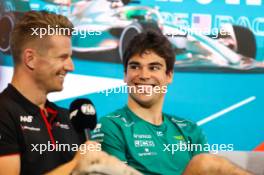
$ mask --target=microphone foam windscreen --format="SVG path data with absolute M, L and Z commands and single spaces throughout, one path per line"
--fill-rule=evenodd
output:
M 73 126 L 77 132 L 83 132 L 83 130 L 88 128 L 88 129 L 92 130 L 96 127 L 97 119 L 96 111 L 94 106 L 92 102 L 88 99 L 77 99 L 73 101 L 70 106 L 70 119 L 72 123 Z

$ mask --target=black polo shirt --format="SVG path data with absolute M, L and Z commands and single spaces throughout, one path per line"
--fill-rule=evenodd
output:
M 32 175 L 45 173 L 72 159 L 74 155 L 74 150 L 76 150 L 76 145 L 80 145 L 80 142 L 70 122 L 68 115 L 68 111 L 55 105 L 55 104 L 48 101 L 45 106 L 47 112 L 42 111 L 39 107 L 32 103 L 21 94 L 10 84 L 0 95 L 0 156 L 15 154 L 20 154 L 21 158 L 21 174 Z M 45 149 L 44 143 L 47 147 L 47 150 L 40 153 L 40 144 L 42 144 L 42 150 Z M 58 147 L 61 144 L 68 144 L 68 148 Z M 51 146 L 57 144 L 57 149 Z M 48 146 L 50 144 L 50 149 L 48 150 Z M 54 151 L 48 151 L 54 149 Z

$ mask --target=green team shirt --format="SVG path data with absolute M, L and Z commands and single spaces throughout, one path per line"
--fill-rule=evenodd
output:
M 206 139 L 201 130 L 197 125 L 187 120 L 165 114 L 163 114 L 163 123 L 158 126 L 150 123 L 140 118 L 135 114 L 126 106 L 106 116 L 101 118 L 95 130 L 93 131 L 91 139 L 97 141 L 101 142 L 103 150 L 110 154 L 115 156 L 146 175 L 155 175 L 159 174 L 164 175 L 181 175 L 186 166 L 193 156 L 202 152 L 206 152 L 199 149 L 197 150 L 191 150 L 187 143 L 192 144 L 197 144 L 198 146 L 202 146 L 207 143 Z

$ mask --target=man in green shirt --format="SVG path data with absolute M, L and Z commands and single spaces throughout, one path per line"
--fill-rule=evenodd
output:
M 212 160 L 210 156 L 205 156 L 196 158 L 189 169 L 185 171 L 186 167 L 193 157 L 198 154 L 208 152 L 207 141 L 201 130 L 196 124 L 184 119 L 168 115 L 162 112 L 164 97 L 167 91 L 167 85 L 172 82 L 175 57 L 174 51 L 169 41 L 162 35 L 156 32 L 149 31 L 138 35 L 132 39 L 123 56 L 123 60 L 125 75 L 124 79 L 128 86 L 128 105 L 102 118 L 93 133 L 92 139 L 101 142 L 103 150 L 138 170 L 144 174 L 149 175 L 181 175 L 184 171 L 188 174 L 199 173 L 196 164 L 203 168 L 201 171 L 203 175 L 205 169 L 202 165 L 201 160 Z
M 97 132 L 103 132 L 101 133 L 95 133 L 93 138 L 102 138 L 102 149 L 108 153 L 114 155 L 131 166 L 145 174 L 160 174 L 164 175 L 181 174 L 186 166 L 194 155 L 199 154 L 201 150 L 193 151 L 178 151 L 181 143 L 183 144 L 187 141 L 203 145 L 206 141 L 206 140 L 200 129 L 192 122 L 164 114 L 162 114 L 162 123 L 156 124 L 150 122 L 142 118 L 131 110 L 128 105 L 116 111 L 101 119 L 101 128 L 97 128 Z

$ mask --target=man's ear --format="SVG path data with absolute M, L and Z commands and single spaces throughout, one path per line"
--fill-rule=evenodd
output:
M 125 70 L 124 73 L 124 82 L 127 83 L 127 74 Z
M 174 74 L 173 71 L 171 71 L 167 73 L 167 83 L 170 84 L 172 83 Z
M 28 48 L 24 50 L 23 55 L 23 61 L 26 66 L 27 67 L 32 70 L 35 68 L 36 55 L 35 50 L 31 49 L 32 48 Z

